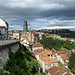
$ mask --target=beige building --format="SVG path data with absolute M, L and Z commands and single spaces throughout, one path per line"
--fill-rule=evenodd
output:
M 19 30 L 14 30 L 13 33 L 13 39 L 20 39 L 20 34 Z
M 32 50 L 33 52 L 37 49 L 43 49 L 43 45 L 39 42 L 37 42 L 32 46 Z
M 30 43 L 28 44 L 33 44 L 39 40 L 39 34 L 34 30 L 28 30 L 28 26 L 27 21 L 24 21 L 24 24 L 23 31 L 21 36 L 21 40 L 25 40 L 24 39 L 28 41 Z
M 13 39 L 13 29 L 12 31 L 8 31 L 8 39 Z
M 39 55 L 37 55 L 45 50 L 46 49 L 36 49 L 34 52 L 36 58 L 39 62 Z
M 66 68 L 68 68 L 68 64 L 69 60 L 70 57 L 72 52 L 71 51 L 67 51 L 63 50 L 62 51 L 58 51 L 55 53 L 56 57 L 56 59 L 60 61 Z
M 51 68 L 53 66 L 58 66 L 58 62 L 59 62 L 55 57 L 54 52 L 50 50 L 45 50 L 38 54 L 39 58 L 38 56 L 38 61 L 40 65 L 43 70 L 44 74 L 45 73 L 47 69 Z

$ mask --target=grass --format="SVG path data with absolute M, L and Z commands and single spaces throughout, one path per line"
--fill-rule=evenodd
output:
M 61 48 L 65 48 L 63 49 L 67 51 L 70 51 L 62 46 Z
M 67 70 L 67 69 L 63 64 L 59 62 L 58 65 L 59 67 L 65 70 Z

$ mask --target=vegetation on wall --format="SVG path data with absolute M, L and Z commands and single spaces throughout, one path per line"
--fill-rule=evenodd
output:
M 39 66 L 38 62 L 33 59 L 32 57 L 32 53 L 23 46 L 21 44 L 20 51 L 19 49 L 16 53 L 12 53 L 10 50 L 9 55 L 9 59 L 7 63 L 5 68 L 6 72 L 7 72 L 9 73 L 5 74 L 4 73 L 3 69 L 0 73 L 3 73 L 1 74 L 0 75 L 41 75 L 43 74 L 39 73 L 41 74 L 38 74 L 38 70 Z
M 0 75 L 10 75 L 10 72 L 3 69 L 0 69 Z

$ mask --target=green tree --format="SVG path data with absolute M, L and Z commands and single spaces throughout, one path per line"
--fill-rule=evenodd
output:
M 68 50 L 70 50 L 70 49 L 75 47 L 75 43 L 73 42 L 71 42 L 67 40 L 68 41 L 63 41 L 56 39 L 54 39 L 50 37 L 51 38 L 48 38 L 40 40 L 39 41 L 44 47 L 44 48 L 48 49 L 52 49 L 53 48 L 57 50 L 58 51 L 59 49 L 60 51 L 62 47 Z
M 48 38 L 40 40 L 38 41 L 45 47 L 43 48 L 50 49 L 55 48 L 56 50 L 60 50 L 63 44 L 63 41 L 56 39 L 54 39 L 50 37 L 51 38 Z
M 72 53 L 70 58 L 69 61 L 69 67 L 71 70 L 71 72 L 75 74 L 75 53 Z
M 42 73 L 37 73 L 34 75 L 45 75 Z
M 9 59 L 5 68 L 6 70 L 10 72 L 10 75 L 34 75 L 37 71 L 38 73 L 38 69 L 39 67 L 38 62 L 34 61 L 32 57 L 30 56 L 32 56 L 32 52 L 31 52 L 28 50 L 23 46 L 23 48 L 21 45 L 20 51 L 19 49 L 16 53 L 12 53 L 10 50 L 9 55 Z M 22 47 L 22 51 L 21 49 Z
M 10 75 L 10 72 L 3 69 L 0 69 L 0 75 Z

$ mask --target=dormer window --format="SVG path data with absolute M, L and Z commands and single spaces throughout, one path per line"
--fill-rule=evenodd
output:
M 54 55 L 50 55 L 50 58 L 55 58 Z
M 49 54 L 48 56 L 50 56 Z
M 46 55 L 49 56 L 51 58 L 53 58 L 53 55 Z
M 69 62 L 68 58 L 66 61 L 67 62 Z

